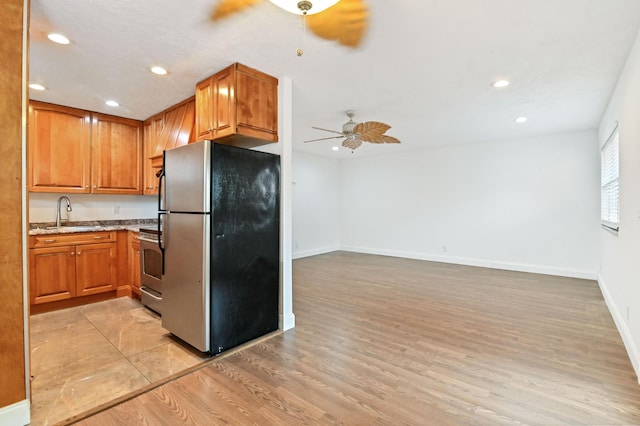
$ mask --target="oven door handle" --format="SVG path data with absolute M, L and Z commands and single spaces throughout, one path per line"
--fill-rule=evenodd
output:
M 159 241 L 158 240 L 154 238 L 154 239 L 147 238 L 143 236 L 139 236 L 138 240 L 150 243 L 155 244 Z

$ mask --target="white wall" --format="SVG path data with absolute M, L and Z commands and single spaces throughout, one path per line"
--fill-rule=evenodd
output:
M 599 233 L 599 154 L 596 130 L 524 139 L 445 147 L 392 155 L 340 161 L 337 167 L 336 160 L 295 152 L 294 163 L 293 237 L 299 248 L 293 253 L 297 257 L 339 249 L 354 251 L 593 279 L 597 278 Z M 334 220 L 339 220 L 339 232 L 333 226 Z
M 640 376 L 640 353 L 638 349 L 640 342 L 640 34 L 639 34 L 600 124 L 598 146 L 602 146 L 615 126 L 615 122 L 619 122 L 620 170 L 620 229 L 617 234 L 601 229 L 599 233 L 601 246 L 599 282 L 607 303 L 625 343 L 636 373 Z
M 293 233 L 294 239 L 293 257 L 298 258 L 339 250 L 339 193 L 341 189 L 340 176 L 340 160 L 312 155 L 295 151 L 293 157 Z
M 344 161 L 341 166 L 341 180 L 350 184 L 342 186 L 340 205 L 341 228 L 340 233 L 341 247 L 346 250 L 578 277 L 595 278 L 597 270 L 599 187 L 599 162 L 596 131 L 439 148 L 388 156 Z
M 72 212 L 67 213 L 65 207 L 61 209 L 62 218 L 66 219 L 68 213 L 70 221 L 76 222 L 81 221 L 114 220 L 157 218 L 157 196 L 147 195 L 125 195 L 85 194 L 29 193 L 29 222 L 55 222 L 56 216 L 57 201 L 60 196 L 67 195 L 71 201 Z M 118 210 L 118 214 L 114 213 L 114 207 Z

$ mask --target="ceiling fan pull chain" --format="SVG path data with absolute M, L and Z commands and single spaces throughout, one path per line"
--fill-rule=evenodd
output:
M 302 56 L 304 52 L 303 49 L 306 48 L 306 19 L 307 15 L 306 11 L 304 11 L 301 16 L 302 21 L 303 33 L 302 44 L 302 48 L 300 48 L 296 49 L 297 56 Z
M 302 56 L 304 52 L 303 49 L 306 48 L 306 19 L 307 13 L 312 7 L 311 1 L 306 0 L 302 0 L 297 3 L 298 8 L 301 12 L 303 29 L 303 48 L 298 48 L 296 52 L 299 57 Z

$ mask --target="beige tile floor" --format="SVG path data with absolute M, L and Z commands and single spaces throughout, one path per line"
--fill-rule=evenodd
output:
M 162 327 L 160 317 L 127 297 L 31 316 L 30 323 L 32 394 L 31 425 L 51 425 L 110 401 L 191 367 L 208 359 L 175 339 Z

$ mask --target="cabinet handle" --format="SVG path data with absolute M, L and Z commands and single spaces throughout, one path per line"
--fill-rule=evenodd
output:
M 56 242 L 56 239 L 46 239 L 45 238 L 44 243 L 52 243 Z
M 74 256 L 75 254 L 76 253 L 72 252 L 71 251 L 70 256 Z
M 140 254 L 140 250 L 137 250 L 137 254 Z
M 81 251 L 78 251 L 77 254 L 77 256 L 80 256 L 81 255 Z
M 106 238 L 103 236 L 94 236 L 93 239 L 96 240 L 100 240 Z
M 93 188 L 96 189 L 97 189 L 97 185 L 94 185 Z

